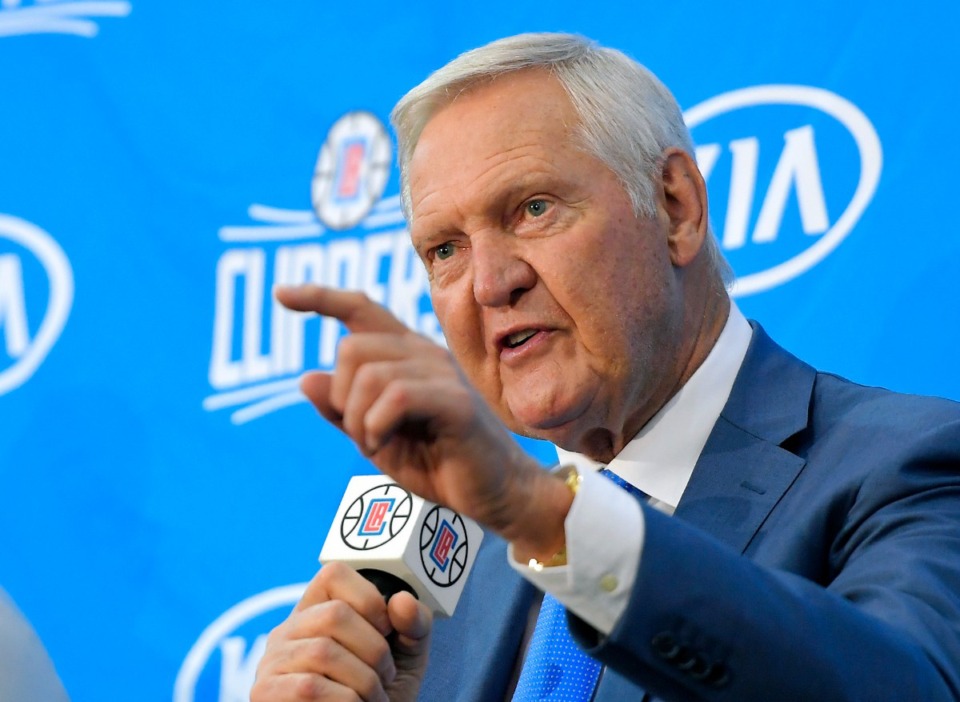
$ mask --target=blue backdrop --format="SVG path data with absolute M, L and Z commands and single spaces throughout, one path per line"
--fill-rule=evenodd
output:
M 239 702 L 246 696 L 265 633 L 280 620 L 316 567 L 316 556 L 348 477 L 370 467 L 295 391 L 302 370 L 330 365 L 338 329 L 277 312 L 268 295 L 274 282 L 306 279 L 364 289 L 425 334 L 437 336 L 422 274 L 407 245 L 390 134 L 379 130 L 396 98 L 462 50 L 523 30 L 575 31 L 624 50 L 661 75 L 687 113 L 709 189 L 714 227 L 737 274 L 737 303 L 782 343 L 813 364 L 864 383 L 960 399 L 957 359 L 960 244 L 951 211 L 958 150 L 950 119 L 957 109 L 959 5 L 890 7 L 872 2 L 586 4 L 561 1 L 532 10 L 498 0 L 455 9 L 447 3 L 236 2 L 4 0 L 0 5 L 0 385 L 0 579 L 43 637 L 74 701 L 154 700 Z M 550 462 L 551 447 L 529 443 L 530 450 Z

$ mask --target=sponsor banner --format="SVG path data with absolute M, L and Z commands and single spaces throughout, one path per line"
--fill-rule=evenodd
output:
M 386 118 L 398 97 L 454 55 L 504 34 L 555 29 L 553 21 L 634 55 L 662 77 L 681 103 L 707 184 L 712 228 L 737 277 L 732 289 L 742 310 L 803 359 L 861 382 L 960 399 L 960 381 L 952 371 L 960 335 L 953 304 L 960 290 L 949 271 L 960 258 L 960 242 L 948 218 L 958 147 L 945 120 L 960 99 L 948 86 L 960 53 L 953 35 L 960 7 L 899 10 L 859 0 L 844 4 L 790 0 L 775 5 L 598 7 L 562 1 L 549 16 L 520 18 L 507 3 L 443 9 L 374 2 L 363 7 L 297 0 L 219 4 L 125 0 L 0 0 L 0 87 L 6 109 L 0 111 L 0 527 L 0 586 L 13 596 L 43 638 L 74 702 L 116 700 L 227 702 L 245 699 L 268 632 L 287 615 L 309 578 L 350 476 L 370 473 L 371 465 L 311 408 L 297 387 L 301 373 L 332 368 L 344 330 L 338 322 L 283 310 L 272 297 L 274 286 L 310 282 L 365 293 L 418 332 L 443 344 L 423 267 L 412 249 L 401 206 L 394 137 Z M 410 561 L 446 592 L 463 585 L 463 563 L 476 552 L 454 514 L 437 509 L 415 525 Z M 359 550 L 400 532 L 409 508 L 399 493 L 371 496 L 342 537 Z M 556 461 L 551 447 L 530 440 L 523 446 L 545 463 Z
M 256 668 L 265 650 L 267 636 L 272 628 L 282 622 L 302 595 L 306 587 L 305 583 L 278 587 L 252 596 L 231 607 L 210 624 L 201 634 L 185 658 L 174 683 L 173 702 L 199 702 L 203 700 L 215 700 L 219 702 L 248 702 L 250 690 L 255 679 Z
M 313 211 L 293 211 L 253 204 L 248 213 L 257 224 L 221 227 L 219 237 L 227 246 L 217 263 L 212 347 L 208 379 L 213 392 L 202 403 L 209 412 L 229 408 L 231 421 L 240 424 L 305 400 L 297 388 L 297 378 L 307 368 L 331 369 L 342 327 L 335 319 L 314 319 L 284 310 L 271 296 L 273 286 L 311 283 L 364 292 L 413 329 L 443 343 L 437 322 L 429 307 L 427 275 L 410 242 L 397 195 L 381 198 L 392 164 L 393 146 L 382 122 L 369 112 L 349 112 L 338 119 L 329 131 L 319 155 L 311 186 Z
M 0 37 L 33 34 L 59 34 L 91 38 L 97 35 L 100 29 L 99 20 L 110 17 L 125 17 L 131 13 L 131 3 L 124 0 L 37 0 L 33 2 L 29 0 L 4 0 L 0 6 Z
M 70 313 L 74 292 L 74 281 L 70 263 L 62 249 L 49 234 L 34 224 L 10 215 L 0 214 L 0 395 L 15 389 L 30 379 L 40 366 L 62 332 Z
M 780 285 L 811 269 L 832 252 L 854 228 L 875 194 L 882 170 L 882 147 L 872 122 L 851 102 L 823 88 L 797 85 L 766 85 L 739 89 L 713 97 L 686 111 L 684 116 L 697 144 L 696 158 L 711 191 L 714 232 L 738 276 L 731 292 L 736 296 L 751 295 Z M 724 142 L 714 142 L 718 134 Z

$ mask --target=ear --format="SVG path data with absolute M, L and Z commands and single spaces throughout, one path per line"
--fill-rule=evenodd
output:
M 676 147 L 672 147 L 664 151 L 662 168 L 663 206 L 668 222 L 668 244 L 673 265 L 683 267 L 689 264 L 699 253 L 708 231 L 708 216 L 706 186 L 697 165 L 688 153 Z

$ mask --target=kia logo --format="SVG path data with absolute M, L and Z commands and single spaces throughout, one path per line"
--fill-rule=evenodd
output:
M 742 271 L 730 292 L 737 297 L 767 290 L 793 279 L 818 264 L 850 234 L 876 192 L 882 168 L 881 143 L 871 122 L 853 103 L 825 89 L 795 85 L 765 85 L 736 90 L 711 98 L 685 112 L 684 119 L 692 132 L 708 130 L 708 122 L 715 126 L 721 117 L 738 130 L 747 129 L 747 133 L 722 143 L 701 143 L 695 156 L 707 182 L 730 178 L 727 198 L 711 188 L 718 210 L 726 213 L 718 232 L 722 248 L 732 259 L 741 250 L 758 256 L 759 270 Z M 789 127 L 779 133 L 775 144 L 750 133 L 751 129 L 765 128 L 768 138 L 771 120 L 760 121 L 778 110 L 781 114 L 793 108 Z M 788 244 L 783 232 L 797 229 Z M 849 173 L 860 173 L 855 184 Z M 828 200 L 836 212 L 829 213 Z M 827 150 L 820 143 L 831 143 Z M 859 160 L 854 168 L 849 161 Z M 766 108 L 769 115 L 756 108 Z

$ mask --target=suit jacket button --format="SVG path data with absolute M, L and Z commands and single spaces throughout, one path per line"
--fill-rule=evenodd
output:
M 680 665 L 680 669 L 687 673 L 692 678 L 699 681 L 702 680 L 710 669 L 711 665 L 699 655 L 694 654 L 687 663 Z
M 680 645 L 676 653 L 671 662 L 681 671 L 686 671 L 693 667 L 698 659 L 696 653 L 686 646 Z
M 722 663 L 717 662 L 710 665 L 701 680 L 706 684 L 716 688 L 721 688 L 728 684 L 730 679 L 728 668 Z
M 674 661 L 681 651 L 681 647 L 677 642 L 673 635 L 668 632 L 662 632 L 655 635 L 651 641 L 651 645 L 658 656 L 668 661 Z

